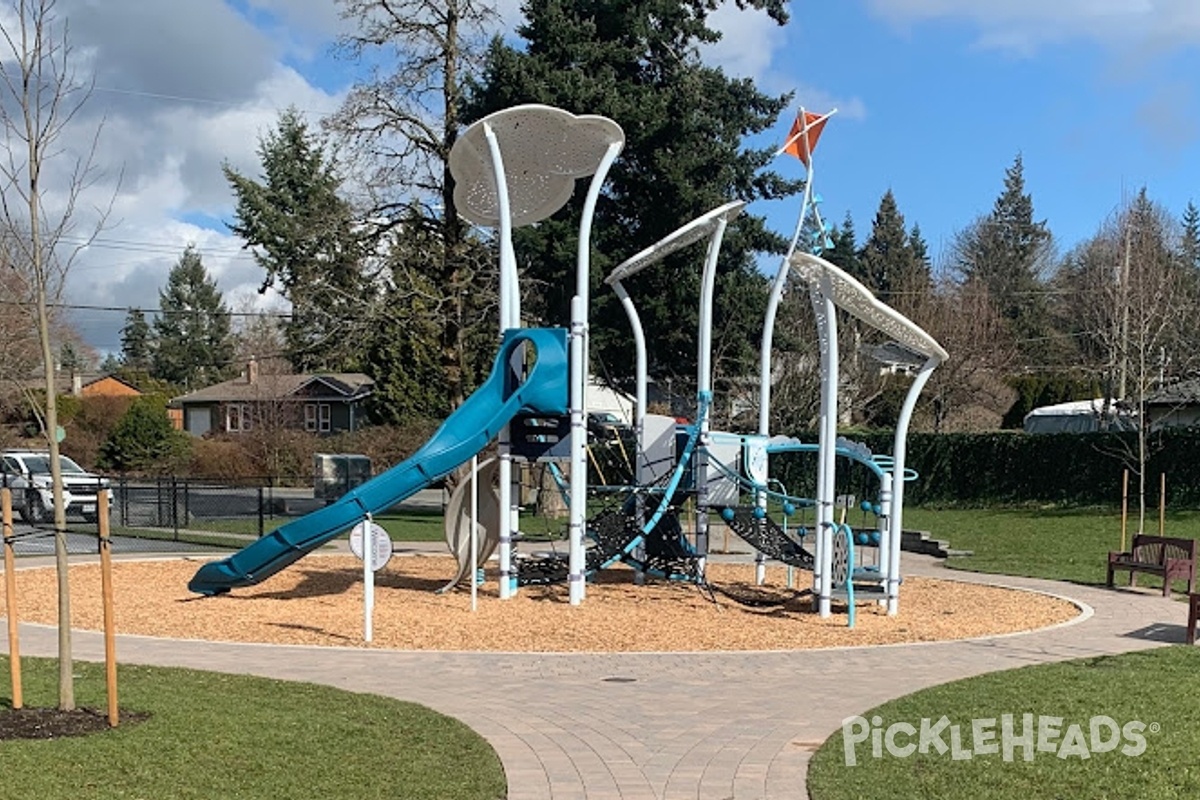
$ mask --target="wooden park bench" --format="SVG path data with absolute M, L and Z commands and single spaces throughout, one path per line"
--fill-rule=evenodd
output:
M 1113 588 L 1114 570 L 1127 570 L 1130 574 L 1130 586 L 1136 586 L 1136 573 L 1146 573 L 1163 577 L 1163 597 L 1170 597 L 1172 579 L 1187 579 L 1189 593 L 1195 593 L 1197 541 L 1193 539 L 1184 539 L 1138 534 L 1133 538 L 1131 551 L 1125 552 L 1110 551 L 1108 557 L 1107 586 Z

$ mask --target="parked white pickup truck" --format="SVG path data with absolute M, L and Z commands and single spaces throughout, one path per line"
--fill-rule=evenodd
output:
M 1 459 L 3 485 L 11 489 L 14 509 L 27 523 L 40 524 L 50 521 L 53 515 L 53 498 L 51 482 L 51 460 L 48 452 L 32 450 L 5 450 Z M 95 522 L 97 518 L 97 491 L 109 487 L 109 480 L 88 472 L 68 457 L 59 455 L 63 482 L 63 496 L 66 513 L 81 515 L 86 522 Z

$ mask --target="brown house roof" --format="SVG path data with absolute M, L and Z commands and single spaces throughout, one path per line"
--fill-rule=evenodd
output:
M 81 393 L 85 396 L 136 396 L 141 394 L 140 390 L 132 384 L 114 375 L 104 374 L 89 380 L 85 377 L 81 384 Z
M 362 373 L 333 373 L 329 374 L 306 374 L 260 375 L 251 381 L 244 375 L 237 378 L 212 385 L 172 399 L 170 405 L 199 404 L 235 402 L 248 402 L 295 397 L 331 398 L 349 402 L 363 398 L 370 394 L 375 383 L 370 377 Z

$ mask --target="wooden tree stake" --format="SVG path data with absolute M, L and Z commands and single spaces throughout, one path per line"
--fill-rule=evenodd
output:
M 1159 515 L 1159 537 L 1165 536 L 1165 504 L 1166 480 L 1165 473 L 1160 473 L 1160 492 Z
M 119 716 L 117 682 L 117 670 L 115 640 L 115 628 L 113 608 L 113 594 L 108 489 L 102 489 L 97 492 L 97 515 L 99 531 L 99 547 L 101 564 L 103 616 L 104 633 L 108 724 L 113 728 L 119 725 Z
M 1123 473 L 1121 520 L 1120 552 L 1125 552 L 1126 548 L 1127 520 L 1128 506 L 1128 494 L 1129 472 L 1127 468 Z
M 12 539 L 13 533 L 13 516 L 11 490 L 6 487 L 0 490 L 0 507 L 2 513 L 6 606 L 12 694 L 12 708 L 15 710 L 23 708 L 23 699 L 20 656 L 19 651 L 18 619 L 16 603 L 16 587 L 15 562 Z

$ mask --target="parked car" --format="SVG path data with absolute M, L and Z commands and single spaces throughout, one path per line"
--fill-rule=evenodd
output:
M 589 441 L 614 441 L 630 428 L 621 419 L 611 412 L 589 412 L 587 416 L 587 428 Z
M 40 524 L 50 521 L 53 515 L 53 499 L 50 455 L 47 451 L 27 450 L 6 450 L 2 456 L 2 483 L 12 491 L 14 509 L 27 523 Z M 88 472 L 67 456 L 59 455 L 63 484 L 63 501 L 67 514 L 79 514 L 86 522 L 94 522 L 98 519 L 97 504 L 97 491 L 109 488 L 109 481 L 101 476 Z

